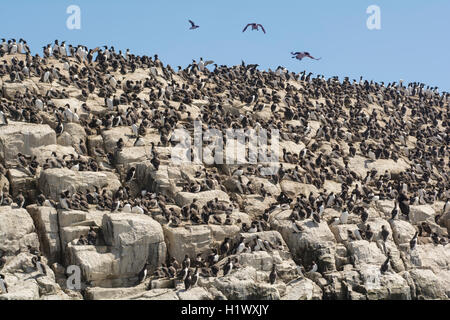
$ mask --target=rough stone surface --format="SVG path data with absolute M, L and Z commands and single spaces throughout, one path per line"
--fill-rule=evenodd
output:
M 56 133 L 47 125 L 30 124 L 10 121 L 7 126 L 2 127 L 0 131 L 0 161 L 7 166 L 13 166 L 18 164 L 17 159 L 17 153 L 31 154 L 33 148 L 54 144 L 56 144 Z
M 117 177 L 117 176 L 109 172 L 93 172 L 85 171 L 79 172 L 64 168 L 57 168 L 53 169 L 49 169 L 42 171 L 40 178 L 39 176 L 38 184 L 39 188 L 45 195 L 54 200 L 58 200 L 60 192 L 68 189 L 70 192 L 92 190 L 94 186 L 101 188 L 106 188 L 111 190 L 115 190 L 120 186 L 120 182 Z

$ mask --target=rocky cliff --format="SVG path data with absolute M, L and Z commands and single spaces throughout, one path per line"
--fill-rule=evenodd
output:
M 450 299 L 450 254 L 448 234 L 450 229 L 449 154 L 449 95 L 419 84 L 361 82 L 289 72 L 282 68 L 262 72 L 253 65 L 226 66 L 210 65 L 207 69 L 202 59 L 176 71 L 155 57 L 116 53 L 112 48 L 94 49 L 48 45 L 43 56 L 8 52 L 8 45 L 1 46 L 0 85 L 0 191 L 0 272 L 6 287 L 0 291 L 0 299 L 275 299 Z M 171 156 L 175 129 L 184 129 L 193 135 L 195 120 L 202 122 L 202 128 L 224 133 L 226 129 L 280 130 L 279 161 L 272 175 L 261 174 L 267 163 L 246 164 L 212 163 L 175 164 Z M 78 267 L 80 288 L 71 287 L 73 275 L 68 266 Z M 142 280 L 139 274 L 145 269 L 148 275 Z

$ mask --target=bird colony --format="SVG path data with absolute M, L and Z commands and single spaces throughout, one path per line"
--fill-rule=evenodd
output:
M 1 42 L 0 48 L 0 299 L 139 299 L 270 299 L 293 300 L 330 299 L 449 299 L 450 295 L 449 109 L 450 95 L 420 83 L 378 83 L 361 79 L 315 76 L 308 72 L 294 73 L 281 67 L 266 71 L 245 63 L 231 67 L 200 59 L 186 68 L 164 65 L 157 56 L 139 56 L 107 46 L 92 49 L 57 42 L 44 46 L 42 55 L 31 55 L 24 39 Z M 193 131 L 195 119 L 202 122 L 203 129 L 278 129 L 280 134 L 278 167 L 270 176 L 260 173 L 267 164 L 174 164 L 171 160 L 174 129 Z M 301 58 L 307 55 L 293 51 L 292 56 Z

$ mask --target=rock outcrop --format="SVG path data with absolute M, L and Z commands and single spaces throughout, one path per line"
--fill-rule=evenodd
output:
M 367 81 L 358 83 L 291 73 L 283 69 L 260 71 L 254 65 L 216 66 L 213 71 L 196 62 L 176 72 L 156 57 L 129 55 L 125 58 L 112 50 L 96 49 L 86 57 L 75 52 L 45 58 L 8 53 L 0 45 L 0 55 L 5 62 L 0 68 L 0 271 L 9 292 L 0 291 L 0 300 L 112 299 L 135 300 L 318 300 L 322 299 L 379 300 L 450 299 L 450 230 L 448 120 L 449 96 L 412 84 L 387 86 Z M 220 140 L 230 128 L 243 131 L 253 129 L 261 136 L 239 139 L 236 148 L 258 145 L 258 163 L 212 162 L 221 155 Z M 279 130 L 279 162 L 266 158 L 275 152 L 275 129 Z M 193 121 L 202 121 L 203 149 L 197 148 L 198 129 Z M 236 158 L 250 162 L 254 154 L 239 150 Z M 190 138 L 183 137 L 175 129 L 185 129 Z M 173 153 L 176 143 L 187 147 Z M 270 146 L 261 145 L 266 134 Z M 175 163 L 177 158 L 185 158 L 186 163 Z M 234 158 L 226 150 L 224 159 Z

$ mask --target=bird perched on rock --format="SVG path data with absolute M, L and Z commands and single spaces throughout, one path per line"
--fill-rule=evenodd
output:
M 390 252 L 388 252 L 388 255 L 386 260 L 385 261 L 382 265 L 380 269 L 381 273 L 383 274 L 388 270 L 391 257 L 390 254 Z
M 230 249 L 230 243 L 231 239 L 227 237 L 226 237 L 222 243 L 220 247 L 220 251 L 221 255 L 227 255 Z
M 386 228 L 386 226 L 384 225 L 382 225 L 381 236 L 383 241 L 386 242 L 390 233 L 389 232 Z
M 339 219 L 341 224 L 345 224 L 347 223 L 349 214 L 346 208 L 345 207 L 341 214 Z
M 191 261 L 188 255 L 186 253 L 184 260 L 183 259 L 182 264 L 183 268 L 190 268 L 191 262 Z
M 399 194 L 398 201 L 399 207 L 402 214 L 408 219 L 409 219 L 410 208 L 409 205 L 409 201 L 405 194 L 403 192 Z
M 1 293 L 8 293 L 8 288 L 7 284 L 5 280 L 5 276 L 2 274 L 0 274 L 0 287 Z
M 394 205 L 394 207 L 392 211 L 391 212 L 391 220 L 395 220 L 396 216 L 397 217 L 398 214 L 397 203 L 398 205 L 397 200 L 395 200 Z
M 89 245 L 95 245 L 97 240 L 97 234 L 94 230 L 92 226 L 90 226 L 90 229 L 87 236 L 87 240 Z
M 219 255 L 216 248 L 213 248 L 211 253 L 208 257 L 207 259 L 210 266 L 213 265 L 219 261 Z
M 416 231 L 413 237 L 410 241 L 410 248 L 412 251 L 415 247 L 417 243 L 417 238 L 419 233 L 420 232 Z
M 318 224 L 320 224 L 320 220 L 321 222 L 319 215 L 315 213 L 313 213 L 312 218 L 313 216 L 313 221 Z
M 135 167 L 132 167 L 128 170 L 125 182 L 129 182 L 134 178 L 136 169 Z
M 147 275 L 147 266 L 150 265 L 146 261 L 143 267 L 139 273 L 138 276 L 138 284 L 142 283 L 146 279 Z
M 191 278 L 190 285 L 191 288 L 195 286 L 197 283 L 199 279 L 199 267 L 196 267 L 195 271 Z
M 317 264 L 313 259 L 311 269 L 310 268 L 309 273 L 313 273 L 318 271 L 318 266 Z
M 18 207 L 18 208 L 22 208 L 25 202 L 25 199 L 22 193 L 20 192 L 17 197 L 16 200 Z
M 231 273 L 231 272 L 233 268 L 233 264 L 231 258 L 228 258 L 228 260 L 226 264 L 224 265 L 223 272 L 223 276 L 226 276 Z
M 192 277 L 191 276 L 191 272 L 192 271 L 188 270 L 185 278 L 184 279 L 185 290 L 187 291 L 191 286 Z
M 269 277 L 269 281 L 272 285 L 273 284 L 276 282 L 277 276 L 276 266 L 277 265 L 273 264 L 271 273 L 270 273 Z
M 32 257 L 32 263 L 33 265 L 40 274 L 44 275 L 48 274 L 47 273 L 45 266 L 41 263 L 41 256 L 39 255 Z

